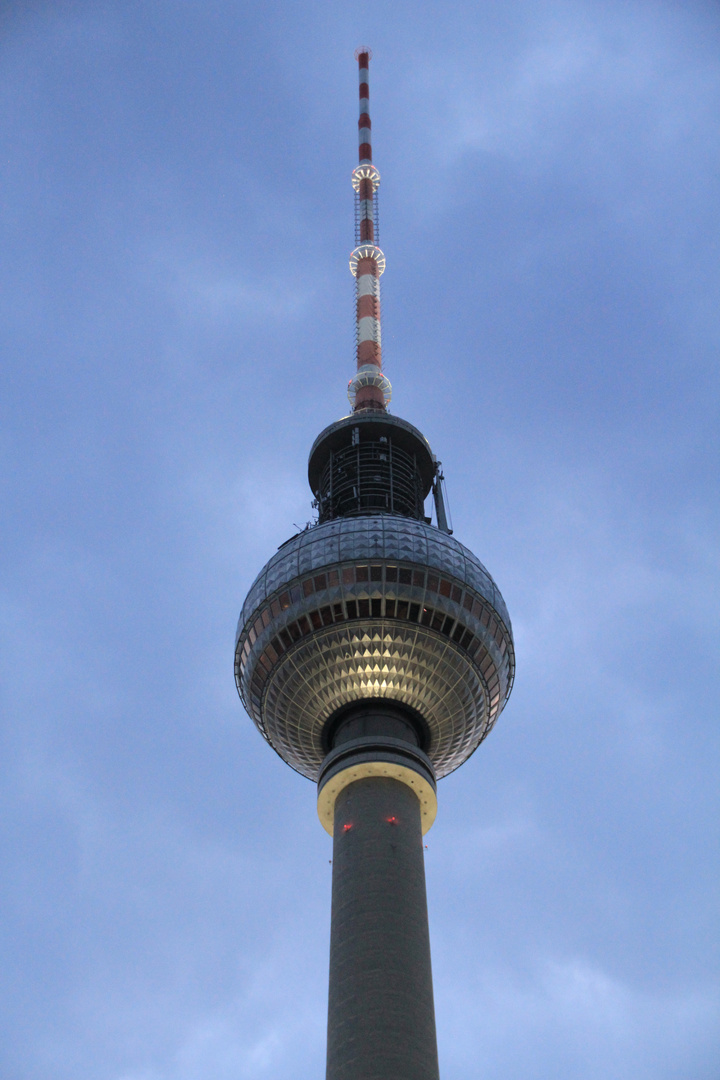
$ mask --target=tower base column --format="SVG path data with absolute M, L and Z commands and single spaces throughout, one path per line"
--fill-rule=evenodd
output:
M 332 910 L 328 1031 L 327 1080 L 439 1080 L 423 853 L 420 798 L 409 785 L 393 778 L 371 776 L 353 781 L 338 793 L 334 806 Z

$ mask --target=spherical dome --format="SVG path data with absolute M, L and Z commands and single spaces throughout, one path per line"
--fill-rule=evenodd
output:
M 290 766 L 315 780 L 329 747 L 323 733 L 327 721 L 341 707 L 364 698 L 389 698 L 415 710 L 424 720 L 428 734 L 426 751 L 439 779 L 466 760 L 489 731 L 507 701 L 514 674 L 514 649 L 509 615 L 497 586 L 479 560 L 453 537 L 417 519 L 379 514 L 335 519 L 303 531 L 282 545 L 258 575 L 243 605 L 236 640 L 235 676 L 242 701 L 263 735 Z

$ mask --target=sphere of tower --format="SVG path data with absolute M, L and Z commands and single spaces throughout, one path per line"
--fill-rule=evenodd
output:
M 360 513 L 331 519 L 303 531 L 282 545 L 256 578 L 243 605 L 236 637 L 235 677 L 242 700 L 261 733 L 287 763 L 301 773 L 315 780 L 328 750 L 333 718 L 342 708 L 365 698 L 396 701 L 419 718 L 426 752 L 438 778 L 450 773 L 469 757 L 490 730 L 508 698 L 514 675 L 514 650 L 510 619 L 499 589 L 481 562 L 461 542 L 422 519 L 391 513 Z

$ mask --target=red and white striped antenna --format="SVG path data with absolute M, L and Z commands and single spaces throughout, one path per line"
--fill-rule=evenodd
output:
M 356 197 L 357 245 L 350 256 L 350 268 L 356 282 L 357 373 L 348 385 L 348 396 L 354 412 L 367 409 L 386 411 L 392 391 L 390 382 L 382 371 L 381 348 L 380 295 L 380 277 L 385 268 L 385 257 L 376 242 L 378 237 L 376 192 L 380 182 L 380 174 L 372 163 L 371 122 L 369 112 L 369 62 L 372 54 L 369 48 L 363 46 L 355 51 L 359 69 L 359 164 L 352 172 L 352 183 Z

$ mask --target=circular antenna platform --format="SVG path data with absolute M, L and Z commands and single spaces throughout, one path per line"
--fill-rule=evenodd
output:
M 358 263 L 360 259 L 370 258 L 375 260 L 377 266 L 378 276 L 382 275 L 386 267 L 386 260 L 383 251 L 373 244 L 364 244 L 355 248 L 351 253 L 349 261 L 350 269 L 353 276 L 357 277 Z
M 376 387 L 382 391 L 385 407 L 390 403 L 392 396 L 392 389 L 390 381 L 375 364 L 366 364 L 361 367 L 353 378 L 349 381 L 347 394 L 351 407 L 355 407 L 358 391 L 369 386 Z
M 368 179 L 372 181 L 373 193 L 376 191 L 380 183 L 380 175 L 378 170 L 372 164 L 366 163 L 356 167 L 352 173 L 352 185 L 355 191 L 359 194 L 360 184 L 363 179 Z

